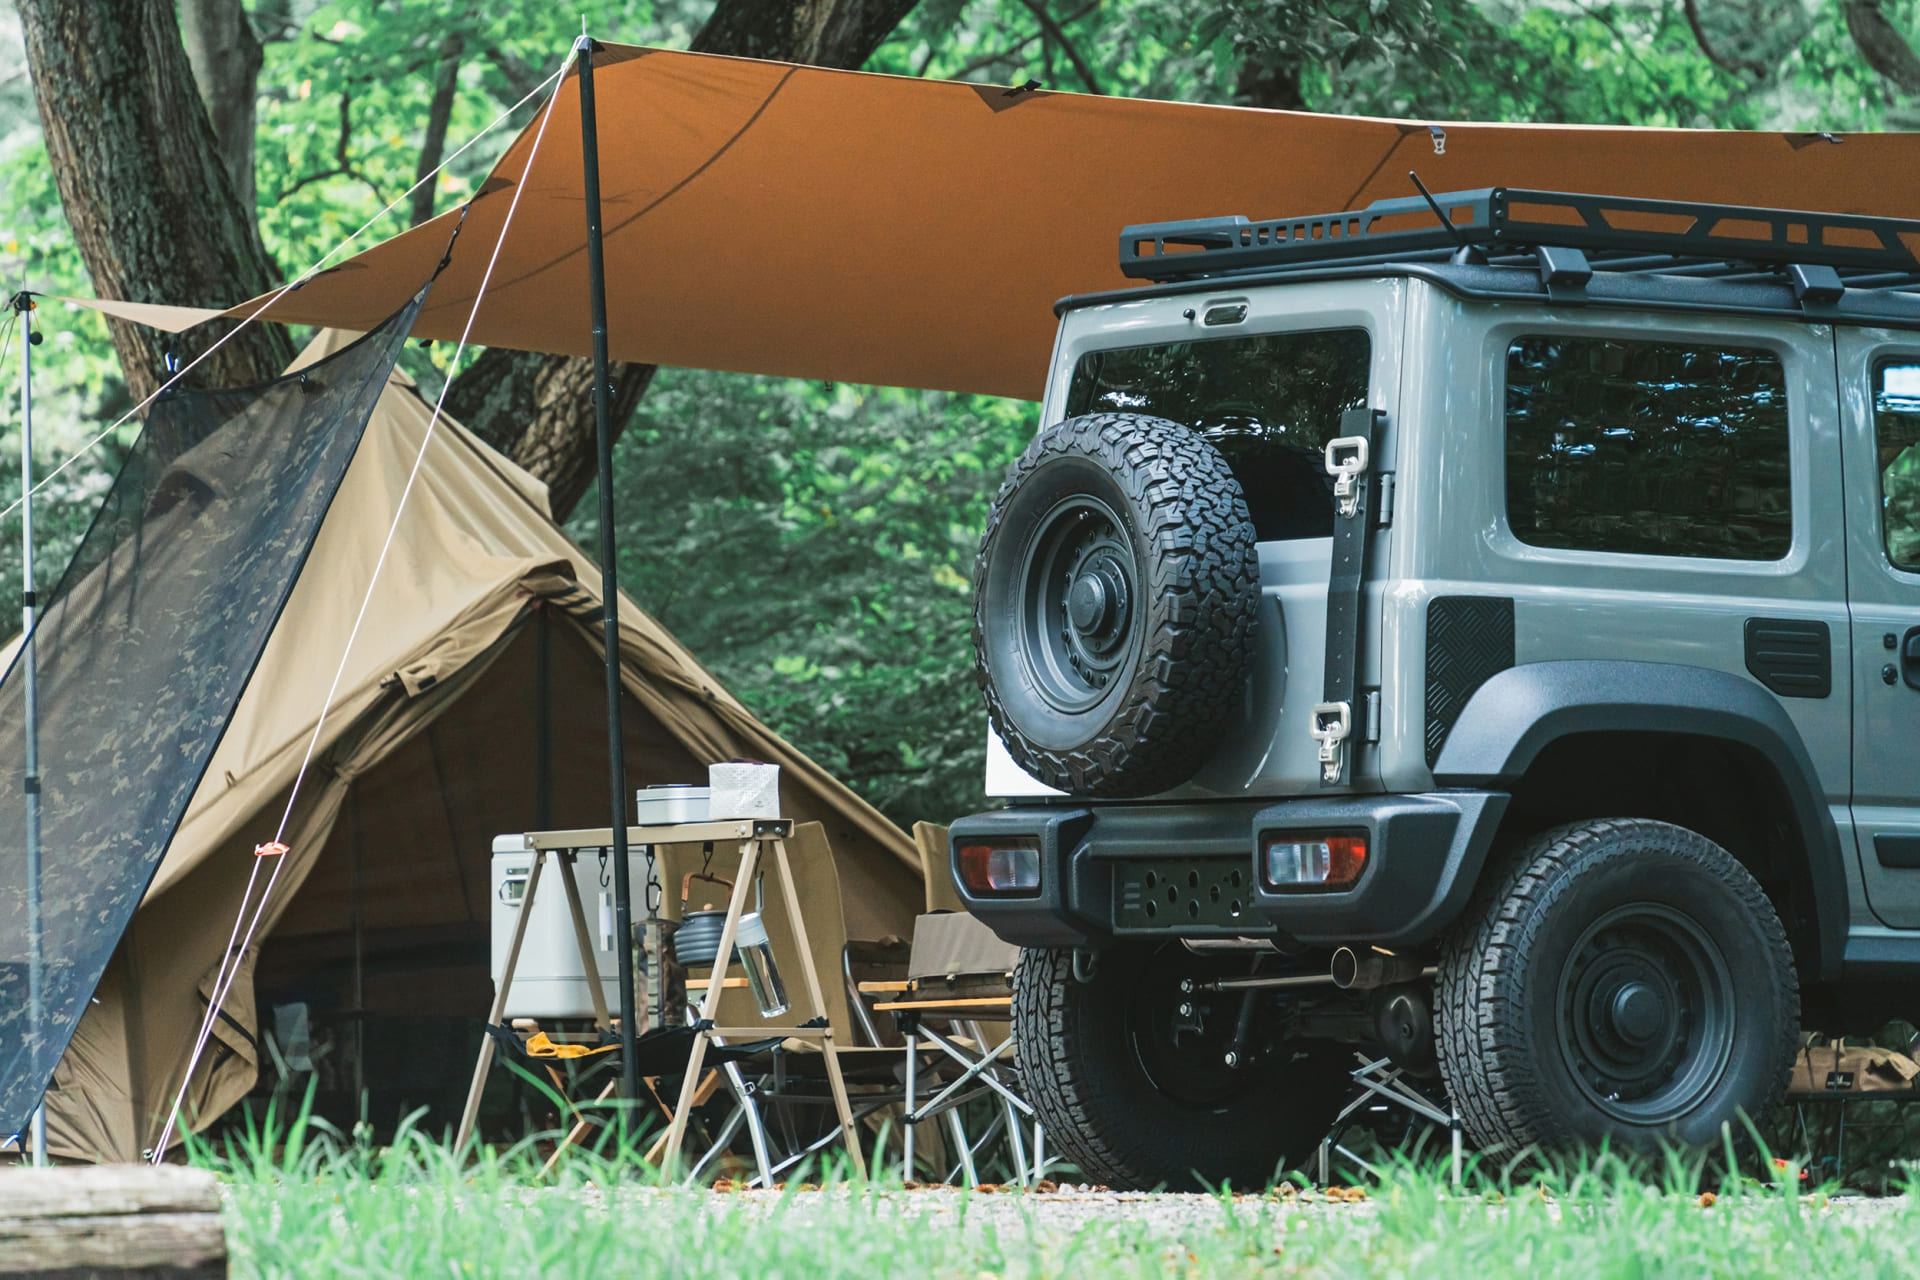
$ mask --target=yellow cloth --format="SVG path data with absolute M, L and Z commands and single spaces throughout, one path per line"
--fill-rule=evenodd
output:
M 522 1048 L 529 1056 L 537 1058 L 572 1059 L 596 1055 L 613 1051 L 619 1048 L 618 1044 L 595 1047 L 577 1044 L 565 1044 L 552 1042 L 545 1032 L 536 1032 L 525 1040 Z

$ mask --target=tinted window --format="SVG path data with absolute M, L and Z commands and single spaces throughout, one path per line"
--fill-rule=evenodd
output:
M 1883 362 L 1875 369 L 1875 419 L 1878 467 L 1881 487 L 1884 544 L 1890 561 L 1902 569 L 1920 572 L 1920 362 Z
M 1338 436 L 1342 412 L 1366 405 L 1371 343 L 1365 330 L 1335 330 L 1219 339 L 1088 353 L 1079 360 L 1067 395 L 1066 416 L 1095 412 L 1136 412 L 1184 423 L 1206 436 L 1225 456 L 1245 492 L 1258 539 L 1267 540 L 1332 536 L 1332 480 L 1324 470 L 1324 444 Z
M 1757 560 L 1781 559 L 1791 543 L 1789 425 L 1783 366 L 1776 355 L 1761 349 L 1557 335 L 1522 337 L 1509 350 L 1506 401 L 1506 482 L 1509 525 L 1519 540 L 1542 547 L 1631 553 Z

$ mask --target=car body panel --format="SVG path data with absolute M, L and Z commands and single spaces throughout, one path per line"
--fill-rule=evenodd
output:
M 1364 599 L 1360 687 L 1377 695 L 1378 714 L 1358 752 L 1350 792 L 1420 795 L 1464 780 L 1437 777 L 1427 736 L 1429 612 L 1442 597 L 1489 597 L 1512 601 L 1512 664 L 1621 662 L 1693 668 L 1739 684 L 1780 711 L 1807 771 L 1807 845 L 1832 843 L 1842 867 L 1821 869 L 1821 952 L 1837 952 L 1835 910 L 1884 963 L 1889 926 L 1920 930 L 1920 867 L 1889 867 L 1873 852 L 1876 837 L 1920 838 L 1920 690 L 1883 684 L 1882 635 L 1920 626 L 1920 575 L 1892 568 L 1879 542 L 1870 376 L 1872 361 L 1889 352 L 1920 357 L 1920 334 L 1775 315 L 1473 298 L 1416 274 L 1347 274 L 1290 282 L 1225 280 L 1096 299 L 1064 310 L 1042 421 L 1056 420 L 1080 355 L 1095 349 L 1189 340 L 1209 305 L 1244 301 L 1249 316 L 1234 334 L 1363 326 L 1373 338 L 1371 404 L 1388 416 L 1370 474 L 1391 486 L 1390 512 L 1375 538 Z M 1786 553 L 1773 561 L 1556 549 L 1523 542 L 1508 519 L 1505 468 L 1507 350 L 1517 337 L 1539 333 L 1764 348 L 1781 361 L 1788 400 L 1791 533 Z M 1245 710 L 1189 784 L 1139 803 L 1316 801 L 1341 792 L 1322 789 L 1303 711 L 1320 697 L 1330 539 L 1260 543 L 1263 639 Z M 1750 665 L 1748 623 L 1823 624 L 1830 685 L 1824 696 L 1784 696 L 1766 688 Z M 1080 803 L 1032 783 L 1000 752 L 991 771 L 990 794 L 1062 804 Z M 1698 732 L 1687 716 L 1649 706 L 1641 727 L 1658 732 Z

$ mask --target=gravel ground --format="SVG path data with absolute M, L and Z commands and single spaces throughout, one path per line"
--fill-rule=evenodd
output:
M 969 1192 L 949 1187 L 864 1192 L 860 1197 L 904 1218 L 924 1218 L 933 1227 L 999 1231 L 1035 1229 L 1067 1238 L 1090 1224 L 1124 1222 L 1176 1240 L 1189 1231 L 1214 1229 L 1222 1220 L 1223 1205 L 1219 1195 L 1127 1192 L 1068 1185 L 1047 1193 L 1000 1189 Z M 731 1190 L 713 1194 L 713 1207 L 733 1206 L 768 1215 L 776 1209 L 802 1222 L 835 1220 L 847 1215 L 851 1193 L 843 1189 L 817 1190 L 802 1188 L 785 1191 Z M 1362 1229 L 1379 1206 L 1363 1192 L 1337 1189 L 1330 1195 L 1314 1192 L 1287 1196 L 1235 1195 L 1231 1203 L 1249 1213 L 1271 1208 L 1285 1220 L 1298 1216 L 1345 1216 Z M 1803 1197 L 1808 1204 L 1853 1225 L 1869 1225 L 1899 1209 L 1902 1198 L 1846 1194 Z M 643 1197 L 683 1193 L 636 1190 L 625 1194 Z M 1501 1211 L 1498 1202 L 1486 1205 L 1490 1216 Z

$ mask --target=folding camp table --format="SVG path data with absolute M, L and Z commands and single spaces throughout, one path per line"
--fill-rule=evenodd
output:
M 691 844 L 737 844 L 740 861 L 716 955 L 731 956 L 748 891 L 764 861 L 771 863 L 789 915 L 805 991 L 813 1016 L 799 1024 L 722 1027 L 714 1022 L 727 981 L 709 981 L 698 1011 L 686 1071 L 661 1152 L 663 1168 L 676 1168 L 690 1113 L 697 1104 L 708 1045 L 717 1039 L 762 1040 L 772 1037 L 818 1041 L 839 1121 L 839 1135 L 857 1172 L 865 1174 L 865 1163 L 797 893 L 785 841 L 794 824 L 778 819 L 738 819 L 627 828 L 628 847 Z M 537 891 L 546 857 L 553 854 L 569 862 L 583 850 L 608 848 L 614 843 L 611 827 L 527 833 L 525 840 L 534 857 L 524 897 L 529 903 Z M 604 1001 L 585 921 L 571 874 L 563 874 L 587 980 L 600 1022 L 605 1020 Z M 458 1148 L 471 1136 L 492 1054 L 492 1037 L 484 1041 L 457 1140 Z M 489 1020 L 496 1025 L 503 1013 L 530 911 L 522 907 Z M 724 965 L 715 974 L 724 979 Z

